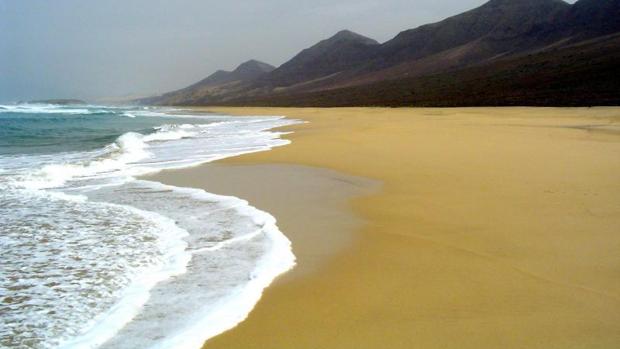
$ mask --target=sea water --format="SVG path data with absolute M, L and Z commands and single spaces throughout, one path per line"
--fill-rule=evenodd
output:
M 251 117 L 235 118 L 218 115 L 196 115 L 180 110 L 127 107 L 26 105 L 2 105 L 0 113 L 0 348 L 199 348 L 205 340 L 234 326 L 245 318 L 273 279 L 293 266 L 295 259 L 288 239 L 277 229 L 275 218 L 238 198 L 218 196 L 196 189 L 175 187 L 141 179 L 137 177 L 166 169 L 187 167 L 240 154 L 261 151 L 287 144 L 273 128 L 297 122 L 281 117 Z

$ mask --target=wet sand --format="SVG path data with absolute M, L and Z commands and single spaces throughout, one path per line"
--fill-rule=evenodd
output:
M 283 232 L 292 240 L 300 265 L 271 285 L 245 323 L 205 343 L 207 348 L 620 348 L 620 123 L 620 108 L 565 109 L 543 108 L 398 109 L 362 108 L 325 109 L 209 108 L 213 111 L 244 115 L 285 115 L 310 122 L 290 127 L 293 145 L 221 161 L 220 180 L 208 179 L 208 166 L 185 170 L 158 180 L 184 186 L 181 173 L 195 185 L 213 192 L 238 196 L 275 215 Z M 307 214 L 317 202 L 301 200 L 303 189 L 270 175 L 253 177 L 253 166 L 299 165 L 330 169 L 347 176 L 363 177 L 382 182 L 381 189 L 372 194 L 365 190 L 337 196 L 350 201 L 326 206 L 361 219 L 338 227 L 339 219 L 325 220 L 323 227 L 309 227 Z M 265 192 L 247 189 L 250 182 Z M 328 235 L 336 241 L 321 244 Z M 346 179 L 337 188 L 351 186 Z M 308 169 L 307 176 L 315 177 L 315 170 Z
M 279 277 L 278 282 L 309 275 L 328 265 L 330 258 L 353 244 L 356 231 L 365 225 L 363 219 L 354 214 L 349 204 L 353 198 L 377 192 L 381 186 L 379 182 L 359 177 L 347 176 L 332 170 L 298 165 L 266 164 L 235 165 L 231 164 L 211 163 L 196 168 L 177 170 L 168 170 L 146 178 L 160 182 L 185 187 L 202 188 L 212 193 L 239 197 L 249 201 L 251 205 L 268 212 L 277 218 L 277 225 L 296 246 L 292 246 L 298 262 L 293 271 Z

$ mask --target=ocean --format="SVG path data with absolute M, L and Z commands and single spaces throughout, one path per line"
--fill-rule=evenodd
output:
M 174 187 L 139 178 L 162 170 L 183 168 L 241 154 L 267 150 L 288 144 L 273 128 L 298 122 L 278 116 L 236 118 L 220 115 L 196 115 L 182 110 L 138 107 L 25 105 L 1 105 L 0 111 L 0 300 L 0 348 L 199 348 L 205 340 L 235 326 L 246 317 L 273 279 L 294 266 L 295 260 L 289 241 L 278 229 L 274 217 L 239 198 L 215 195 L 198 189 Z

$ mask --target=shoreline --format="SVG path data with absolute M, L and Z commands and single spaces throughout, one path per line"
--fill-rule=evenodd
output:
M 144 179 L 187 188 L 199 188 L 213 194 L 231 196 L 246 200 L 253 206 L 276 217 L 276 223 L 285 236 L 294 238 L 298 243 L 292 247 L 297 260 L 295 267 L 277 277 L 273 284 L 315 273 L 329 264 L 330 258 L 355 244 L 355 231 L 363 226 L 363 220 L 353 214 L 349 201 L 355 197 L 369 195 L 379 190 L 380 183 L 365 178 L 349 176 L 327 169 L 305 166 L 281 164 L 222 164 L 220 162 L 208 163 L 192 168 L 166 170 L 149 176 Z
M 293 144 L 267 151 L 218 161 L 216 166 L 298 165 L 329 169 L 344 174 L 383 181 L 381 192 L 350 198 L 353 212 L 367 223 L 354 230 L 355 243 L 333 255 L 319 272 L 292 277 L 295 268 L 268 288 L 248 318 L 237 327 L 207 342 L 204 348 L 327 347 L 336 348 L 413 347 L 480 348 L 511 347 L 560 348 L 614 347 L 620 344 L 620 282 L 616 277 L 620 262 L 616 252 L 620 239 L 615 233 L 620 226 L 620 161 L 616 160 L 620 149 L 620 108 L 474 108 L 460 109 L 302 108 L 196 108 L 234 115 L 284 115 L 311 123 L 285 127 Z M 279 185 L 266 177 L 253 183 L 273 188 Z M 284 218 L 257 203 L 256 208 L 265 209 L 279 219 L 295 221 L 294 213 Z M 196 174 L 201 167 L 180 171 Z M 237 183 L 249 182 L 248 177 L 236 179 Z M 206 190 L 214 190 L 209 183 L 201 184 Z

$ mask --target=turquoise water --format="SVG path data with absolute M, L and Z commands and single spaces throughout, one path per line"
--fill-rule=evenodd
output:
M 44 154 L 97 149 L 113 142 L 124 133 L 132 131 L 147 134 L 154 132 L 154 127 L 163 124 L 194 123 L 204 123 L 204 120 L 187 118 L 182 120 L 174 117 L 167 117 L 162 113 L 155 113 L 143 108 L 117 108 L 90 106 L 21 105 L 0 107 L 0 154 Z

